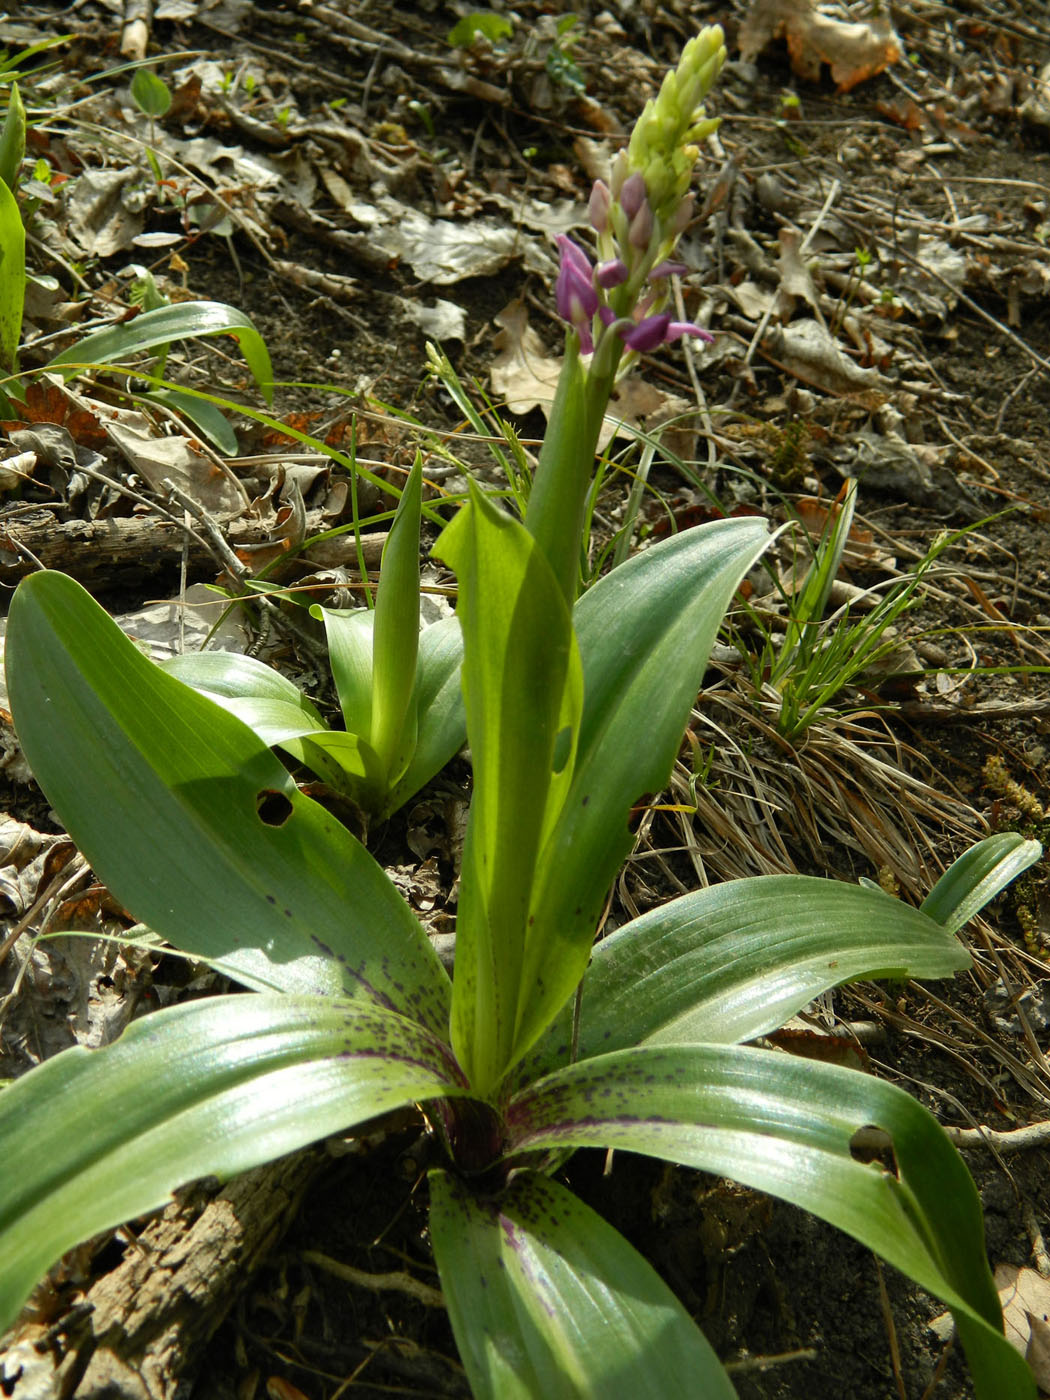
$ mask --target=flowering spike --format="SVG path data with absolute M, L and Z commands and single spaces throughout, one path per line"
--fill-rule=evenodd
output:
M 687 192 L 691 170 L 696 154 L 695 146 L 715 129 L 703 111 L 702 101 L 717 77 L 726 57 L 721 27 L 711 25 L 687 43 L 677 68 L 666 76 L 657 97 L 648 102 L 632 133 L 627 154 L 628 173 L 623 177 L 624 188 L 635 174 L 641 174 L 655 215 L 662 225 L 669 224 Z
M 686 46 L 677 69 L 666 78 L 656 99 L 648 103 L 627 145 L 612 161 L 607 181 L 594 182 L 586 214 L 596 235 L 596 265 L 567 235 L 558 236 L 560 263 L 555 292 L 558 313 L 570 327 L 562 369 L 525 516 L 525 524 L 548 559 L 570 606 L 574 600 L 594 455 L 606 409 L 618 376 L 627 370 L 635 356 L 686 335 L 710 341 L 712 336 L 699 325 L 670 319 L 666 278 L 686 271 L 674 258 L 677 241 L 693 215 L 689 186 L 700 143 L 714 129 L 700 105 L 726 58 L 721 29 L 708 27 Z

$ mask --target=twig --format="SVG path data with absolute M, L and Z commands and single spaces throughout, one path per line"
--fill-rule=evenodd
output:
M 423 1283 L 404 1271 L 397 1271 L 374 1274 L 359 1270 L 319 1251 L 307 1250 L 300 1255 L 304 1263 L 311 1264 L 348 1283 L 375 1291 L 396 1291 L 404 1293 L 429 1307 L 444 1309 L 446 1305 L 441 1291 Z
M 892 1369 L 897 1393 L 900 1400 L 908 1400 L 902 1372 L 899 1343 L 891 1306 L 880 1261 L 877 1256 L 873 1256 L 876 1268 L 881 1311 L 887 1335 Z
M 1050 1146 L 1050 1121 L 1042 1121 L 1014 1130 L 997 1130 L 984 1126 L 968 1129 L 946 1126 L 945 1131 L 954 1145 L 961 1148 L 985 1147 L 1004 1153 L 1014 1152 Z

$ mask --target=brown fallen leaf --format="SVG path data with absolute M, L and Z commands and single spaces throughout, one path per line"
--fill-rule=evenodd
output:
M 839 93 L 847 92 L 861 82 L 880 73 L 900 58 L 902 49 L 886 8 L 862 21 L 855 21 L 829 13 L 830 7 L 818 9 L 813 0 L 755 0 L 740 29 L 738 42 L 742 57 L 751 61 L 773 39 L 784 38 L 787 42 L 792 68 L 797 75 L 810 81 L 819 82 L 822 64 L 828 64 Z
M 1001 1264 L 995 1270 L 994 1278 L 1003 1310 L 1005 1335 L 1015 1348 L 1024 1353 L 1032 1369 L 1041 1392 L 1050 1394 L 1050 1281 L 1033 1269 Z

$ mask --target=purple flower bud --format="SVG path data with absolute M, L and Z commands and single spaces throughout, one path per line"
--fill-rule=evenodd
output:
M 693 323 L 672 321 L 667 328 L 665 336 L 665 343 L 669 343 L 684 335 L 687 335 L 698 338 L 708 343 L 713 343 L 715 337 L 704 328 Z
M 668 231 L 671 236 L 675 238 L 679 237 L 686 229 L 693 217 L 695 206 L 695 201 L 692 194 L 687 194 L 682 200 L 672 217 Z
M 665 312 L 647 317 L 631 328 L 621 330 L 621 338 L 629 349 L 643 353 L 652 351 L 664 342 L 671 320 L 670 314 Z
M 625 263 L 621 259 L 617 258 L 598 264 L 596 272 L 597 283 L 604 289 L 609 289 L 622 284 L 628 277 L 629 271 Z
M 558 314 L 575 328 L 585 354 L 592 349 L 590 324 L 598 306 L 598 297 L 593 278 L 594 269 L 586 254 L 565 235 L 558 235 L 557 241 L 561 254 L 560 266 L 555 288 L 555 297 Z
M 561 261 L 560 272 L 564 272 L 567 268 L 571 269 L 575 276 L 589 282 L 593 273 L 593 265 L 585 252 L 566 235 L 558 235 L 556 239 L 561 255 Z
M 604 232 L 607 226 L 609 209 L 611 200 L 609 188 L 602 180 L 596 180 L 592 188 L 588 209 L 589 221 L 598 234 Z
M 647 199 L 647 192 L 644 178 L 641 173 L 636 171 L 624 180 L 620 192 L 620 204 L 628 219 L 633 219 L 642 205 Z
M 654 267 L 648 275 L 650 280 L 655 280 L 672 276 L 682 276 L 688 272 L 687 265 L 678 262 L 666 261 Z
M 632 328 L 620 332 L 625 345 L 630 349 L 642 353 L 650 352 L 662 344 L 669 343 L 683 335 L 691 335 L 710 342 L 714 338 L 704 329 L 692 323 L 672 321 L 669 313 L 663 312 L 645 318 Z
M 652 237 L 654 226 L 654 220 L 652 210 L 647 200 L 643 200 L 637 211 L 631 219 L 628 236 L 628 240 L 632 247 L 644 250 L 648 248 Z

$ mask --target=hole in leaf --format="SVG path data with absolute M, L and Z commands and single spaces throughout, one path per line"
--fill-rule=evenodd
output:
M 566 764 L 571 750 L 572 732 L 571 727 L 565 726 L 556 736 L 553 749 L 552 770 L 554 774 L 560 773 Z
M 874 1125 L 866 1125 L 855 1131 L 850 1140 L 850 1153 L 854 1160 L 866 1163 L 876 1163 L 890 1174 L 899 1179 L 900 1174 L 894 1150 L 892 1134 Z
M 270 789 L 263 789 L 256 795 L 256 808 L 261 821 L 265 824 L 272 827 L 280 827 L 285 823 L 292 813 L 293 805 L 287 796 L 280 792 Z

